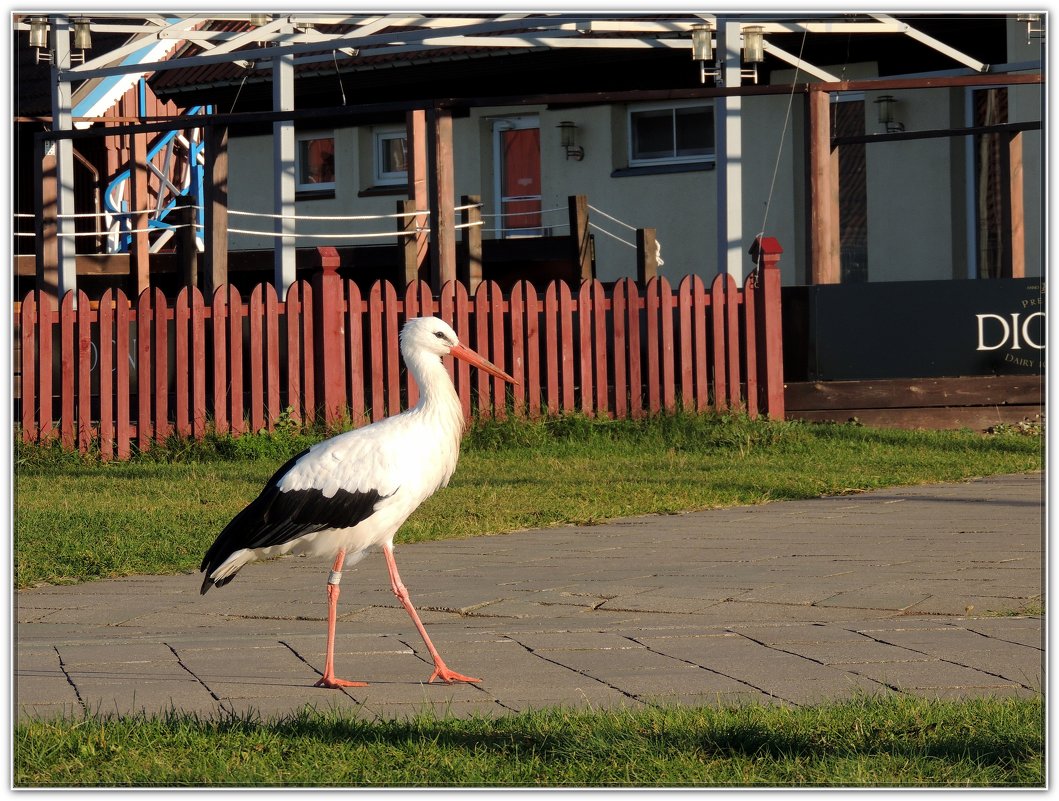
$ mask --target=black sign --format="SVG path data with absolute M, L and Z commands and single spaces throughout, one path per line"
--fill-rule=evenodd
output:
M 1045 361 L 1045 328 L 1044 281 L 1040 278 L 1016 279 L 921 281 L 787 287 L 782 289 L 785 379 L 789 381 L 941 377 L 1018 374 L 1043 374 Z

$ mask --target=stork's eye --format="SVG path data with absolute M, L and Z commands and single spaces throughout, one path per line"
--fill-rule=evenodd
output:
M 437 338 L 447 342 L 447 340 L 446 336 L 443 332 L 439 331 L 434 333 Z

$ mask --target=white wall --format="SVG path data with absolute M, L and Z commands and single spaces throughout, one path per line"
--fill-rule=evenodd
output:
M 952 240 L 952 210 L 950 202 L 950 169 L 962 169 L 962 164 L 953 164 L 948 138 L 936 138 L 871 144 L 866 149 L 868 227 L 868 273 L 870 281 L 947 279 L 953 277 Z M 949 89 L 890 92 L 897 100 L 896 116 L 909 131 L 949 128 Z M 877 128 L 874 100 L 882 93 L 865 93 L 865 112 L 870 116 L 865 130 Z
M 371 128 L 335 128 L 335 190 L 333 198 L 302 199 L 295 202 L 298 216 L 334 216 L 393 215 L 396 210 L 396 203 L 404 194 L 358 197 L 361 190 L 372 183 Z M 231 138 L 229 148 L 230 210 L 255 212 L 273 214 L 273 187 L 274 175 L 271 135 Z M 302 219 L 297 222 L 297 232 L 307 234 L 360 234 L 383 233 L 396 230 L 397 221 L 393 219 L 331 221 Z M 380 237 L 349 239 L 337 236 L 331 239 L 306 238 L 297 240 L 297 247 L 314 247 L 320 245 L 343 246 L 393 243 L 393 237 Z M 275 237 L 231 233 L 228 246 L 233 250 L 266 249 L 273 247 Z M 259 231 L 272 231 L 274 222 L 273 218 L 229 215 L 229 228 Z M 368 172 L 362 175 L 362 165 Z

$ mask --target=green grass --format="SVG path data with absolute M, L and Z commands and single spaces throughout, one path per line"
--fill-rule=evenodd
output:
M 639 421 L 595 421 L 575 416 L 535 424 L 511 421 L 478 424 L 466 436 L 459 466 L 448 488 L 436 494 L 415 513 L 398 535 L 398 542 L 479 535 L 569 523 L 584 524 L 627 515 L 661 513 L 860 491 L 886 486 L 956 480 L 975 476 L 1042 469 L 1043 438 L 1008 432 L 990 436 L 966 432 L 912 432 L 839 425 L 754 421 L 741 417 L 674 415 Z M 204 551 L 227 522 L 254 497 L 278 465 L 322 435 L 285 430 L 276 436 L 213 437 L 202 443 L 175 441 L 123 463 L 106 463 L 44 447 L 15 446 L 15 581 L 18 588 L 136 574 L 159 574 L 195 570 Z
M 1042 700 L 988 699 L 949 702 L 887 696 L 805 708 L 753 705 L 731 708 L 687 707 L 606 711 L 539 710 L 493 719 L 480 717 L 462 720 L 424 713 L 410 720 L 363 722 L 348 713 L 307 711 L 266 722 L 252 716 L 206 719 L 178 713 L 157 717 L 88 717 L 76 720 L 19 722 L 13 734 L 15 787 L 140 786 L 585 787 L 827 786 L 836 787 L 1043 787 L 1044 716 Z

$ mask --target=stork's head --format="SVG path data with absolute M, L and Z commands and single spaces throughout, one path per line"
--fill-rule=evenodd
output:
M 508 382 L 516 383 L 514 379 L 491 362 L 461 343 L 452 327 L 442 320 L 434 317 L 421 317 L 409 319 L 401 330 L 401 351 L 407 363 L 423 354 L 433 354 L 439 358 L 449 354 Z

